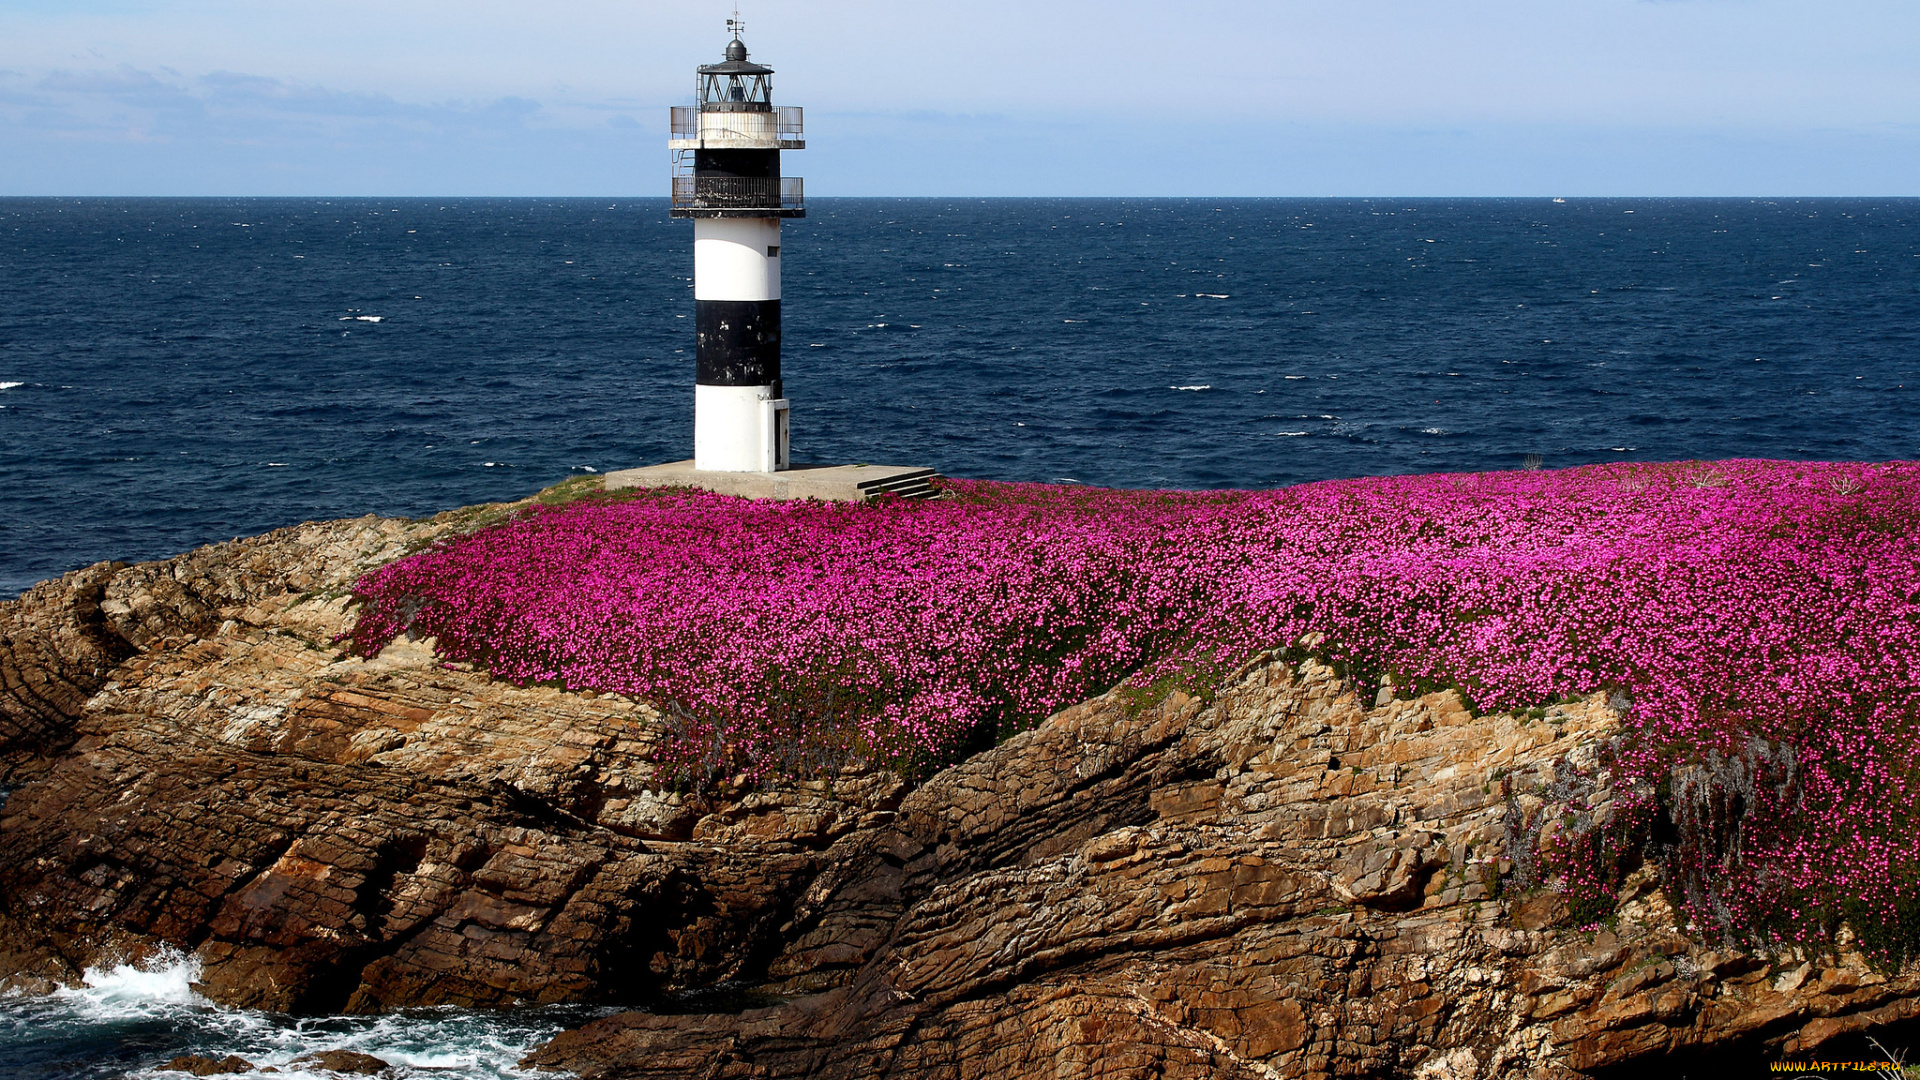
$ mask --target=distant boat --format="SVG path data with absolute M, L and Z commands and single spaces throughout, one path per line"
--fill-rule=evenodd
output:
M 1563 198 L 1555 197 L 1552 201 L 1559 204 L 1563 204 L 1567 201 Z

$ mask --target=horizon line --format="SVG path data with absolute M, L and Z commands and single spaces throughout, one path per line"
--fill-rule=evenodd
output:
M 1553 201 L 1598 201 L 1641 200 L 1686 201 L 1729 200 L 1767 201 L 1844 200 L 1920 200 L 1920 193 L 1778 194 L 1554 194 L 1362 194 L 1338 195 L 1152 194 L 1148 195 L 1058 194 L 1009 195 L 955 194 L 909 195 L 808 195 L 807 203 L 852 200 L 964 200 L 989 201 L 1084 200 L 1122 201 L 1135 200 L 1245 201 L 1264 200 L 1432 201 L 1454 200 Z M 279 194 L 211 193 L 181 194 L 130 193 L 97 194 L 35 193 L 31 194 L 0 194 L 0 200 L 174 199 L 249 199 L 464 200 L 483 199 L 603 201 L 608 200 L 668 202 L 669 195 L 605 194 L 410 194 L 388 193 L 358 194 L 322 193 Z

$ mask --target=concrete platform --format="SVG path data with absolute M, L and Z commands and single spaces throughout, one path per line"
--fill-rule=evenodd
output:
M 884 493 L 906 498 L 929 498 L 936 494 L 930 483 L 938 475 L 932 467 L 800 464 L 779 472 L 729 472 L 697 470 L 691 460 L 605 473 L 605 489 L 677 487 L 691 487 L 719 493 L 757 499 L 815 499 L 823 501 L 863 501 Z

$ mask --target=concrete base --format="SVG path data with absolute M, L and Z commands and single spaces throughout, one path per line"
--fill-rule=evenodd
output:
M 606 490 L 629 488 L 691 487 L 718 493 L 757 499 L 814 499 L 824 501 L 863 501 L 882 493 L 908 498 L 928 498 L 935 494 L 929 483 L 938 475 L 932 468 L 864 465 L 797 465 L 779 472 L 731 472 L 695 469 L 693 460 L 605 473 Z

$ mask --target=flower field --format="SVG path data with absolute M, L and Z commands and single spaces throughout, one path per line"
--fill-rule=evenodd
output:
M 663 492 L 542 509 L 385 566 L 361 579 L 355 648 L 371 654 L 404 630 L 436 638 L 444 657 L 481 663 L 502 678 L 621 693 L 669 706 L 680 722 L 659 757 L 667 768 L 772 778 L 840 752 L 928 768 L 1123 680 L 1229 668 L 1256 652 L 1321 632 L 1321 651 L 1359 678 L 1391 673 L 1399 686 L 1457 686 L 1478 709 L 1523 708 L 1603 688 L 1632 701 L 1620 765 L 1646 795 L 1588 848 L 1615 850 L 1664 831 L 1660 852 L 1697 922 L 1752 940 L 1828 941 L 1845 923 L 1878 955 L 1896 959 L 1920 939 L 1920 835 L 1914 755 L 1920 739 L 1920 466 L 1733 461 L 1351 480 L 1256 492 L 1142 492 L 948 480 L 949 499 L 857 505 L 758 503 L 701 493 Z M 1587 865 L 1561 861 L 1561 888 L 1605 895 L 1618 876 L 1609 861 Z

